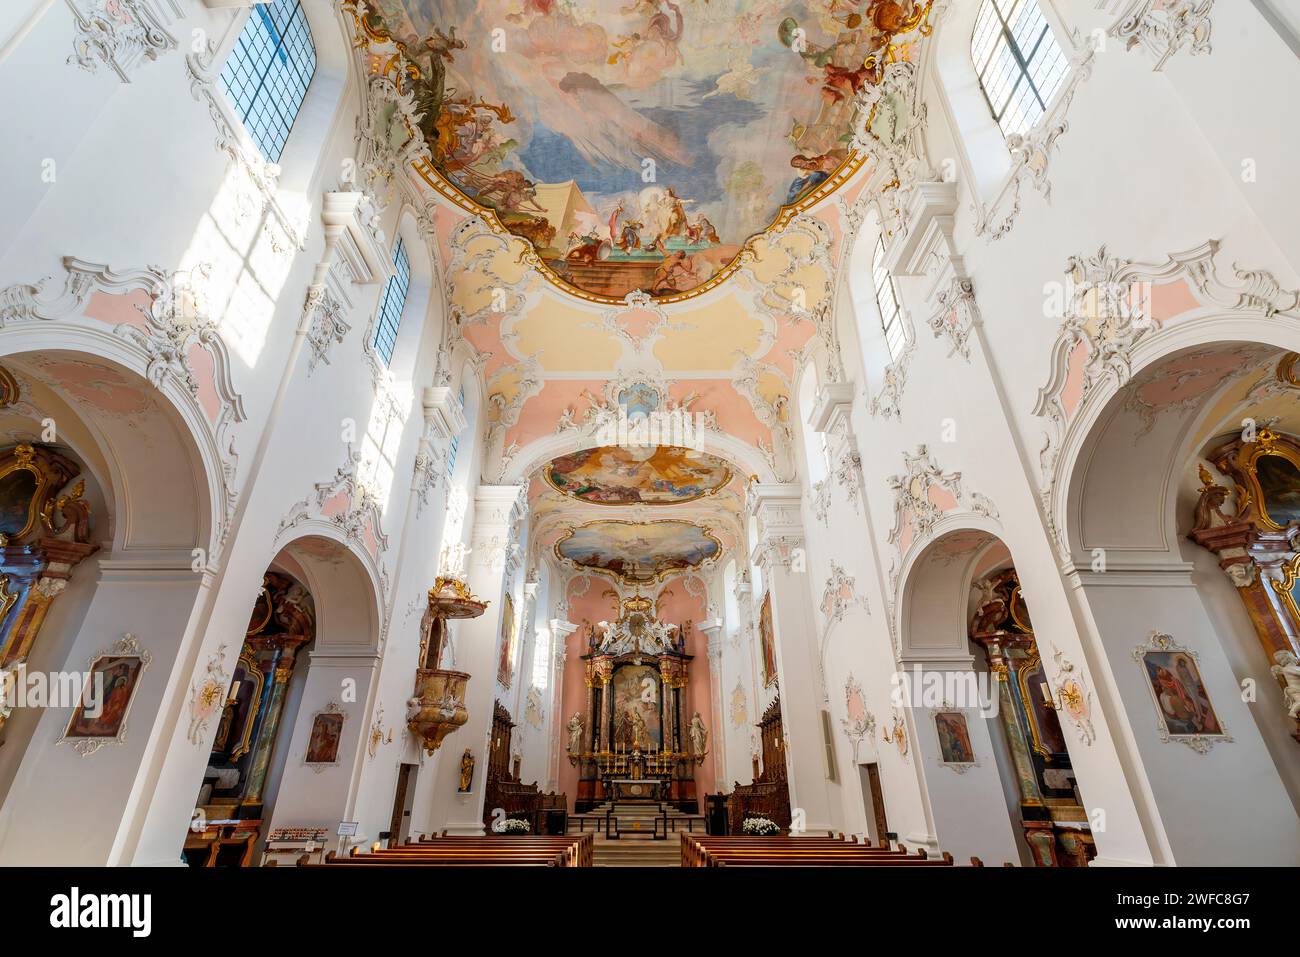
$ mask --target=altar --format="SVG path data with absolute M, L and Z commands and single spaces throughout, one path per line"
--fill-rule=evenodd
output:
M 667 789 L 666 782 L 660 779 L 635 779 L 613 778 L 606 781 L 610 799 L 619 803 L 657 803 L 664 800 Z
M 582 813 L 608 801 L 631 802 L 665 802 L 694 814 L 698 805 L 694 771 L 704 754 L 693 754 L 690 718 L 687 714 L 688 663 L 694 658 L 686 652 L 687 624 L 680 627 L 660 622 L 653 616 L 651 599 L 638 595 L 624 599 L 619 620 L 588 627 L 588 651 L 584 656 L 587 692 L 585 714 L 575 714 L 570 721 L 569 760 L 579 766 L 579 782 L 574 809 Z

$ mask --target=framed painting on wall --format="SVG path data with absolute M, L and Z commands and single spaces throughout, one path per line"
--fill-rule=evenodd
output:
M 959 772 L 976 765 L 975 757 L 965 714 L 958 711 L 937 711 L 933 716 L 940 749 L 940 763 Z
M 309 739 L 304 760 L 305 764 L 318 771 L 339 764 L 339 759 L 342 730 L 347 715 L 332 701 L 324 710 L 314 715 Z
M 1232 741 L 1213 707 L 1199 669 L 1196 653 L 1176 643 L 1170 635 L 1152 631 L 1147 642 L 1134 650 L 1133 656 L 1141 668 L 1157 712 L 1157 730 L 1162 741 L 1176 741 L 1185 744 L 1201 754 L 1207 753 L 1215 743 Z
M 764 595 L 760 610 L 759 629 L 765 686 L 769 686 L 776 681 L 777 673 L 774 633 L 771 606 L 771 594 L 769 590 Z
M 515 618 L 513 598 L 508 592 L 504 598 L 503 604 L 501 630 L 501 655 L 499 662 L 497 680 L 503 687 L 510 688 L 512 681 L 512 667 L 515 638 Z
M 121 744 L 125 739 L 128 716 L 143 674 L 151 660 L 151 654 L 142 647 L 134 635 L 128 633 L 110 648 L 91 659 L 80 699 L 60 741 L 71 741 L 76 752 L 84 756 L 93 753 L 106 744 Z

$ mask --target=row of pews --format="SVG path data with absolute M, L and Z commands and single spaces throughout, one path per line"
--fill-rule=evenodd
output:
M 922 848 L 911 854 L 902 846 L 895 850 L 887 846 L 876 847 L 840 837 L 786 836 L 708 836 L 681 832 L 681 863 L 683 867 L 761 866 L 772 867 L 805 866 L 953 866 L 953 856 L 945 852 L 939 858 L 930 858 Z M 978 858 L 971 858 L 972 866 L 983 866 Z
M 503 836 L 445 836 L 425 839 L 397 847 L 339 857 L 331 852 L 323 864 L 306 866 L 522 866 L 592 867 L 594 836 L 589 833 L 584 835 L 554 836 L 517 835 Z

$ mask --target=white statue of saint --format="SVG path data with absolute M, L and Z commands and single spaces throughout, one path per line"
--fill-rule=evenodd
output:
M 708 737 L 708 732 L 704 725 L 699 712 L 695 712 L 691 720 L 689 731 L 692 742 L 694 754 L 702 757 L 706 752 Z
M 1274 658 L 1276 664 L 1270 668 L 1273 675 L 1284 682 L 1283 691 L 1290 718 L 1300 718 L 1300 661 L 1294 653 L 1283 650 L 1275 653 Z
M 569 740 L 569 753 L 576 757 L 581 755 L 582 747 L 582 739 L 584 727 L 583 719 L 580 713 L 575 712 L 568 721 L 567 725 Z

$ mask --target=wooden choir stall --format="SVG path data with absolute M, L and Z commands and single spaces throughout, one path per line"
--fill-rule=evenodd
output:
M 515 726 L 506 708 L 497 700 L 494 704 L 492 728 L 485 779 L 484 826 L 490 834 L 497 808 L 504 810 L 506 818 L 527 821 L 536 835 L 564 835 L 567 830 L 567 795 L 541 792 L 536 782 L 525 784 L 519 779 L 520 762 L 517 757 L 512 760 L 512 734 Z
M 759 756 L 755 755 L 754 782 L 747 785 L 735 784 L 733 791 L 727 800 L 727 823 L 730 834 L 741 834 L 743 822 L 748 818 L 768 818 L 785 831 L 791 825 L 791 808 L 788 785 L 780 698 L 778 696 L 765 711 L 758 725 L 761 744 L 761 765 Z

